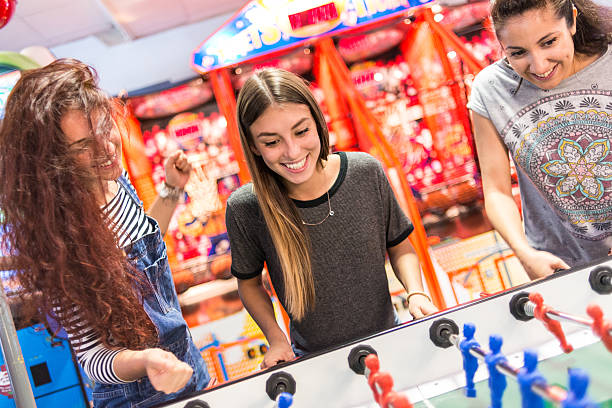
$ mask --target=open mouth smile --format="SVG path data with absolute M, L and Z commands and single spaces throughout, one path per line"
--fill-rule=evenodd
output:
M 538 74 L 531 72 L 530 72 L 532 76 L 539 80 L 545 81 L 546 80 L 550 79 L 555 71 L 558 65 L 556 65 L 548 71 L 542 74 Z
M 305 158 L 297 162 L 287 163 L 283 163 L 281 164 L 289 169 L 289 170 L 298 171 L 302 170 L 305 167 L 307 159 L 307 155 Z

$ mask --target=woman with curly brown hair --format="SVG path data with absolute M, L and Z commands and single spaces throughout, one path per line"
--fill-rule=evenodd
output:
M 0 207 L 3 211 L 6 230 L 2 243 L 4 252 L 13 256 L 19 269 L 17 273 L 26 297 L 42 316 L 50 315 L 66 329 L 81 364 L 96 384 L 93 396 L 95 407 L 133 406 L 147 407 L 205 387 L 210 378 L 181 313 L 168 265 L 165 246 L 162 239 L 181 192 L 189 177 L 191 167 L 182 151 L 171 155 L 166 164 L 166 184 L 147 216 L 121 165 L 121 132 L 124 128 L 121 106 L 98 88 L 93 68 L 74 60 L 59 60 L 43 68 L 24 72 L 8 98 L 5 117 L 0 128 Z

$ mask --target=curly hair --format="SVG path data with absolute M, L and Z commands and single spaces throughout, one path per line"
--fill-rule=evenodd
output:
M 62 118 L 68 111 L 78 110 L 88 118 L 94 141 L 93 154 L 100 151 L 111 127 L 123 122 L 122 107 L 98 88 L 96 71 L 77 60 L 58 60 L 42 68 L 24 72 L 7 99 L 5 117 L 0 125 L 0 206 L 4 216 L 3 224 L 5 231 L 1 244 L 4 253 L 12 256 L 17 266 L 17 276 L 24 289 L 22 297 L 30 307 L 30 319 L 37 311 L 41 320 L 50 315 L 67 329 L 77 310 L 87 325 L 99 335 L 103 344 L 138 349 L 149 347 L 158 343 L 157 330 L 143 308 L 143 298 L 151 289 L 145 276 L 133 266 L 120 248 L 97 201 L 95 191 L 100 191 L 102 180 L 91 167 L 86 168 L 77 161 L 60 126 Z

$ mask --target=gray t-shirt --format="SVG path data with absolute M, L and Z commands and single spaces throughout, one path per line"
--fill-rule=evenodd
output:
M 468 107 L 478 114 L 490 119 L 510 153 L 517 168 L 526 235 L 530 244 L 535 248 L 548 251 L 562 258 L 571 266 L 579 265 L 607 255 L 612 242 L 612 158 L 610 142 L 612 131 L 612 47 L 608 47 L 607 52 L 581 71 L 564 80 L 553 90 L 543 90 L 525 80 L 519 85 L 519 76 L 504 59 L 482 70 L 475 79 Z
M 395 323 L 395 316 L 389 292 L 385 266 L 386 249 L 405 240 L 414 228 L 399 206 L 380 163 L 370 155 L 358 152 L 340 153 L 341 165 L 337 179 L 329 191 L 331 207 L 335 214 L 318 226 L 307 226 L 312 245 L 311 257 L 315 284 L 316 304 L 300 323 L 292 319 L 291 340 L 298 348 L 311 352 L 347 342 L 392 327 Z M 285 294 L 280 263 L 250 183 L 241 187 L 232 194 L 227 204 L 226 220 L 232 255 L 232 273 L 239 279 L 252 278 L 262 273 L 264 261 L 279 299 L 284 304 Z M 294 201 L 304 221 L 313 222 L 323 219 L 329 210 L 326 194 L 313 201 Z

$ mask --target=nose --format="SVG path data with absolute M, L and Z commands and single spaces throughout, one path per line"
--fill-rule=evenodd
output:
M 549 71 L 550 67 L 550 63 L 544 54 L 540 52 L 532 52 L 530 59 L 530 71 L 536 74 L 541 75 Z
M 286 146 L 286 151 L 285 151 L 287 158 L 291 160 L 297 159 L 300 157 L 298 157 L 301 151 L 301 147 L 295 137 L 291 137 L 287 139 Z

